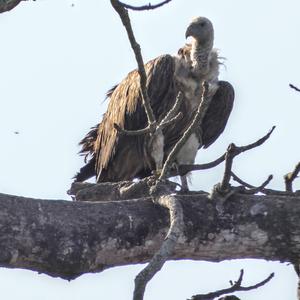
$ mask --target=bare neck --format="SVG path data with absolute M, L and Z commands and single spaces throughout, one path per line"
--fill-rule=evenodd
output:
M 211 41 L 205 44 L 201 44 L 195 39 L 192 44 L 191 59 L 193 68 L 196 73 L 205 74 L 208 72 L 209 68 L 209 62 L 210 54 L 213 46 Z

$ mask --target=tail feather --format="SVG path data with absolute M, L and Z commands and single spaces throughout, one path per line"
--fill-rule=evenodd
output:
M 95 157 L 92 157 L 92 158 L 86 165 L 81 168 L 80 169 L 78 173 L 72 178 L 74 178 L 74 182 L 82 182 L 89 179 L 90 178 L 94 176 L 96 176 L 95 167 Z

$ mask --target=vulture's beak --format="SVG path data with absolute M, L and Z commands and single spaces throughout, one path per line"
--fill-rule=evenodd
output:
M 186 39 L 194 34 L 191 32 L 193 32 L 193 28 L 191 24 L 190 27 L 189 25 L 186 31 L 185 36 Z

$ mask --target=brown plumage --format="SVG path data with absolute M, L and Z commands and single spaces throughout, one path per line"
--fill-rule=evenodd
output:
M 232 86 L 227 82 L 217 81 L 218 67 L 219 63 L 216 52 L 209 50 L 208 73 L 193 72 L 193 46 L 186 45 L 178 51 L 178 56 L 164 55 L 150 61 L 145 66 L 147 77 L 147 90 L 156 120 L 161 120 L 174 104 L 178 92 L 183 91 L 184 99 L 179 109 L 183 116 L 179 121 L 163 130 L 164 138 L 164 160 L 188 126 L 199 101 L 199 91 L 203 80 L 207 80 L 212 86 L 211 92 L 212 100 L 201 127 L 194 135 L 200 138 L 195 147 L 209 147 L 219 136 L 223 132 L 233 105 L 234 93 Z M 128 74 L 126 78 L 108 92 L 109 104 L 100 124 L 93 127 L 80 143 L 82 147 L 80 153 L 86 156 L 88 162 L 75 176 L 75 181 L 83 181 L 95 175 L 98 182 L 129 180 L 149 176 L 155 168 L 155 164 L 149 149 L 149 135 L 133 136 L 119 135 L 114 127 L 114 123 L 127 130 L 135 130 L 145 128 L 147 124 L 147 119 L 143 106 L 139 86 L 139 76 L 136 69 Z M 193 162 L 195 154 L 189 159 Z M 178 163 L 182 163 L 178 156 Z

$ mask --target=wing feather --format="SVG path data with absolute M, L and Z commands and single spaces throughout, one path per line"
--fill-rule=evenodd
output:
M 219 87 L 212 99 L 209 107 L 203 120 L 202 129 L 202 144 L 205 149 L 215 142 L 224 130 L 233 107 L 234 99 L 234 89 L 230 83 L 225 81 L 218 81 Z
M 128 74 L 126 78 L 114 89 L 111 95 L 107 111 L 104 115 L 103 119 L 99 126 L 95 147 L 97 181 L 111 181 L 128 180 L 137 176 L 138 174 L 143 173 L 143 169 L 151 169 L 151 158 L 145 149 L 145 136 L 140 136 L 136 137 L 119 135 L 114 127 L 114 123 L 127 130 L 134 130 L 141 129 L 147 126 L 147 118 L 142 104 L 142 100 L 140 92 L 139 75 L 137 69 Z M 153 111 L 158 120 L 162 118 L 163 113 L 167 111 L 173 104 L 175 97 L 175 84 L 173 79 L 175 67 L 174 58 L 169 55 L 164 55 L 148 62 L 145 66 L 147 77 L 147 89 Z

